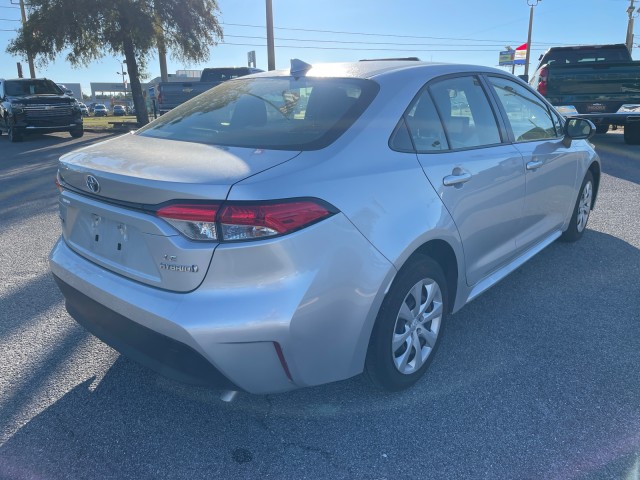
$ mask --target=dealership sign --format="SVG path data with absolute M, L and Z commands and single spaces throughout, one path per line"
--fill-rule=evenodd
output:
M 524 65 L 526 60 L 527 43 L 525 43 L 518 47 L 514 50 L 501 51 L 499 57 L 499 66 Z
M 514 58 L 515 52 L 514 50 L 508 50 L 506 51 L 501 51 L 499 57 L 499 66 L 508 66 L 513 65 Z

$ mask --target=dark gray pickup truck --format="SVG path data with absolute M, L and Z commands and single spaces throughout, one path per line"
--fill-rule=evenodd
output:
M 0 79 L 0 134 L 4 132 L 8 134 L 10 141 L 15 142 L 22 140 L 23 136 L 30 133 L 42 133 L 67 131 L 75 138 L 83 136 L 83 120 L 80 105 L 75 99 L 67 96 L 52 80 L 44 79 Z
M 225 81 L 254 73 L 262 72 L 264 70 L 246 67 L 218 67 L 214 68 L 205 68 L 199 81 L 173 82 L 162 82 L 156 85 L 155 89 L 157 108 L 161 115 L 192 98 L 212 88 Z
M 569 47 L 553 47 L 541 56 L 539 65 L 531 79 L 530 83 L 537 91 L 548 99 L 564 116 L 576 116 L 587 118 L 595 123 L 598 133 L 606 133 L 611 125 L 624 126 L 624 139 L 627 144 L 640 144 L 640 61 L 633 61 L 629 51 L 623 43 L 610 45 L 592 45 Z

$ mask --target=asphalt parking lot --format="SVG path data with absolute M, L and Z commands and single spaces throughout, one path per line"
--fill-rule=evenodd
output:
M 216 391 L 188 386 L 165 379 L 124 358 L 86 332 L 67 315 L 61 296 L 48 272 L 47 255 L 59 235 L 54 175 L 59 154 L 104 139 L 106 134 L 88 133 L 80 140 L 61 134 L 34 137 L 14 145 L 0 135 L 0 450 L 0 479 L 319 478 L 637 479 L 640 474 L 640 316 L 640 146 L 626 146 L 619 131 L 594 138 L 605 168 L 598 202 L 583 240 L 575 244 L 555 243 L 496 286 L 450 318 L 438 353 L 424 379 L 414 389 L 392 394 L 376 391 L 360 378 L 279 395 L 257 396 L 240 393 L 233 403 L 222 403 Z

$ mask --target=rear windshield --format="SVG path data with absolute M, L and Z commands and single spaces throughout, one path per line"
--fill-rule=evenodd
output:
M 61 95 L 63 94 L 62 90 L 53 82 L 51 80 L 41 79 L 35 79 L 37 80 L 6 81 L 5 86 L 5 94 L 11 96 L 45 95 L 43 94 Z
M 551 51 L 544 58 L 543 63 L 560 65 L 597 62 L 606 63 L 626 62 L 631 60 L 627 49 L 611 49 L 603 48 L 601 49 L 586 49 L 564 50 Z
M 342 135 L 367 107 L 378 92 L 378 85 L 372 81 L 359 79 L 270 77 L 272 78 L 245 78 L 226 82 L 177 107 L 136 133 L 145 136 L 226 146 L 287 150 L 315 150 L 325 147 Z

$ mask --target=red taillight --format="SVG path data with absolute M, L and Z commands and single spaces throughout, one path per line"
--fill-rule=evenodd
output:
M 219 208 L 219 204 L 177 204 L 160 208 L 157 212 L 157 215 L 164 218 L 169 218 L 177 220 L 202 221 L 205 222 L 215 222 L 217 213 Z
M 316 222 L 332 214 L 325 206 L 312 201 L 293 201 L 295 202 L 259 204 L 226 204 L 221 210 L 218 218 L 225 240 L 241 240 L 287 234 Z
M 65 189 L 64 188 L 61 184 L 58 176 L 56 174 L 55 180 L 55 184 L 60 193 L 61 192 Z
M 336 210 L 321 201 L 303 199 L 276 202 L 261 202 L 251 203 L 245 202 L 218 204 L 176 204 L 163 207 L 157 210 L 157 215 L 168 222 L 189 238 L 195 240 L 212 240 L 229 241 L 250 240 L 287 234 L 308 226 L 334 214 Z
M 539 76 L 537 87 L 537 90 L 541 95 L 546 96 L 548 92 L 548 71 L 547 67 L 543 67 L 540 71 Z

